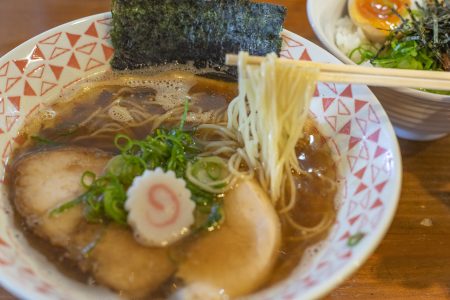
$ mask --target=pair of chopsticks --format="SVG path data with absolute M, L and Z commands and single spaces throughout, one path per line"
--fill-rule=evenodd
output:
M 279 62 L 302 67 L 311 67 L 320 69 L 319 81 L 328 82 L 349 84 L 351 83 L 382 87 L 405 87 L 421 89 L 444 90 L 450 91 L 450 72 L 431 71 L 409 70 L 386 68 L 378 68 L 352 65 L 320 63 L 308 61 L 298 61 L 282 58 L 278 58 Z M 238 65 L 238 55 L 226 54 L 226 65 Z M 247 61 L 248 64 L 260 64 L 264 59 L 264 57 L 250 56 Z

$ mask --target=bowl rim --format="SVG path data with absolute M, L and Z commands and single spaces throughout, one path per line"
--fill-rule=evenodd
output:
M 316 7 L 319 7 L 319 2 L 316 0 L 307 0 L 306 7 L 308 20 L 313 31 L 316 36 L 322 45 L 333 55 L 346 64 L 356 65 L 356 63 L 346 56 L 337 46 L 334 41 L 330 41 L 325 34 L 322 29 L 320 25 L 313 14 Z M 429 101 L 444 103 L 450 103 L 450 95 L 444 95 L 418 90 L 413 88 L 397 87 L 386 87 L 387 90 L 391 90 L 408 95 L 409 96 L 425 99 Z M 346 0 L 337 0 L 340 1 L 348 1 Z
M 375 250 L 382 240 L 389 228 L 394 218 L 400 198 L 402 177 L 402 159 L 398 142 L 392 125 L 383 109 L 384 128 L 387 136 L 391 139 L 390 143 L 393 156 L 393 171 L 391 179 L 396 190 L 387 198 L 391 200 L 389 208 L 385 213 L 379 225 L 371 234 L 371 239 L 366 239 L 361 243 L 359 251 L 355 252 L 350 261 L 341 268 L 325 282 L 318 283 L 301 296 L 301 299 L 314 299 L 322 297 L 329 293 L 346 279 L 360 267 Z M 54 31 L 88 21 L 95 18 L 106 17 L 111 17 L 111 12 L 106 12 L 84 17 L 56 26 L 28 39 L 5 54 L 0 57 L 1 60 L 8 59 L 21 48 L 34 43 Z M 10 277 L 1 276 L 0 279 L 0 285 L 16 296 L 26 298 L 32 296 L 22 289 L 19 281 Z M 297 34 L 284 29 L 285 33 L 300 37 L 332 57 L 336 57 L 326 49 Z M 377 98 L 367 86 L 364 86 L 373 101 L 375 100 L 377 104 L 381 106 Z
M 384 222 L 380 226 L 370 241 L 368 241 L 364 251 L 359 251 L 358 254 L 352 257 L 352 262 L 343 267 L 339 273 L 332 276 L 326 283 L 320 283 L 312 288 L 297 300 L 304 299 L 318 299 L 323 297 L 330 293 L 347 279 L 362 265 L 366 262 L 380 244 L 390 227 L 394 219 L 399 203 L 402 186 L 403 170 L 402 158 L 399 144 L 392 124 L 388 117 L 386 112 L 383 107 L 384 117 L 387 120 L 385 128 L 390 136 L 393 138 L 394 149 L 391 149 L 393 153 L 394 161 L 396 171 L 392 176 L 392 181 L 394 179 L 396 188 L 395 192 L 391 197 L 394 201 L 392 209 L 387 214 L 384 218 Z M 326 49 L 305 38 L 304 39 L 325 52 L 330 56 L 336 58 L 336 56 L 331 53 Z M 381 107 L 381 104 L 377 98 L 367 85 L 363 85 L 372 96 Z M 297 36 L 302 37 L 299 35 L 285 29 L 284 31 Z M 317 0 L 307 0 L 308 3 L 312 2 L 319 3 Z M 341 60 L 339 63 L 343 63 Z

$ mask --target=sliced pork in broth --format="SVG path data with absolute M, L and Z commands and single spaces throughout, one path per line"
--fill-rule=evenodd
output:
M 180 264 L 177 275 L 188 284 L 199 282 L 208 284 L 218 290 L 225 289 L 230 297 L 246 294 L 260 287 L 269 275 L 276 261 L 281 244 L 281 225 L 278 217 L 266 194 L 255 181 L 245 181 L 238 184 L 234 190 L 227 194 L 224 200 L 224 214 L 226 218 L 221 228 L 217 232 L 207 233 L 188 247 L 185 260 Z
M 78 261 L 82 270 L 91 274 L 97 283 L 107 286 L 128 296 L 134 298 L 142 298 L 157 290 L 165 281 L 169 279 L 176 269 L 174 262 L 170 259 L 169 252 L 170 248 L 155 248 L 142 246 L 135 240 L 131 231 L 118 225 L 112 224 L 105 225 L 83 225 L 77 235 L 75 235 L 73 244 L 69 250 L 72 255 L 77 255 Z
M 56 207 L 79 196 L 83 191 L 80 181 L 80 176 L 88 169 L 100 175 L 111 156 L 101 151 L 74 147 L 47 151 L 43 151 L 27 155 L 18 160 L 14 166 L 14 194 L 16 208 L 26 221 L 28 225 L 39 235 L 47 239 L 54 245 L 68 247 L 72 235 L 76 230 L 78 225 L 83 218 L 81 206 L 69 211 L 64 216 L 50 217 L 49 212 Z
M 15 197 L 17 208 L 35 233 L 48 240 L 54 245 L 64 247 L 67 251 L 67 255 L 76 260 L 82 270 L 91 272 L 96 281 L 133 297 L 143 297 L 156 289 L 174 273 L 175 266 L 167 254 L 168 249 L 144 247 L 137 243 L 131 231 L 113 224 L 87 224 L 82 213 L 82 207 L 76 207 L 59 216 L 52 216 L 48 213 L 53 209 L 80 195 L 83 190 L 79 179 L 86 170 L 90 170 L 98 174 L 102 173 L 111 156 L 101 151 L 74 147 L 40 152 L 26 156 L 16 163 L 15 182 Z

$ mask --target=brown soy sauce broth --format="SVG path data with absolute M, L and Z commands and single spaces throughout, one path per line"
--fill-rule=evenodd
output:
M 114 138 L 117 133 L 124 133 L 135 139 L 143 139 L 154 130 L 152 122 L 147 123 L 142 126 L 128 127 L 120 122 L 114 121 L 116 125 L 122 125 L 123 129 L 109 134 L 104 134 L 91 138 L 83 138 L 111 124 L 111 119 L 106 119 L 104 112 L 102 118 L 94 115 L 95 113 L 116 103 L 129 109 L 140 109 L 145 112 L 147 116 L 157 116 L 165 113 L 174 107 L 183 105 L 187 96 L 203 111 L 188 114 L 187 128 L 194 126 L 208 120 L 208 112 L 215 110 L 225 111 L 227 104 L 233 99 L 237 92 L 237 85 L 233 82 L 218 81 L 183 71 L 170 71 L 156 77 L 155 81 L 160 93 L 168 93 L 169 97 L 156 98 L 157 90 L 153 87 L 144 85 L 152 81 L 140 74 L 125 75 L 114 84 L 105 82 L 105 86 L 99 83 L 83 88 L 70 99 L 57 102 L 43 110 L 26 124 L 19 134 L 22 140 L 26 141 L 24 145 L 19 151 L 23 153 L 43 146 L 50 147 L 62 144 L 75 146 L 92 147 L 111 152 L 115 152 Z M 168 118 L 161 126 L 167 128 L 172 128 L 178 126 L 180 122 L 179 118 L 175 119 Z M 161 100 L 169 102 L 169 105 L 160 105 Z M 202 112 L 207 118 L 198 119 Z M 125 83 L 132 83 L 135 87 L 126 86 Z M 133 102 L 139 105 L 135 107 L 129 102 Z M 92 118 L 92 122 L 86 122 L 88 118 Z
M 271 277 L 268 281 L 268 285 L 276 283 L 286 278 L 299 264 L 307 248 L 312 246 L 320 242 L 326 238 L 336 217 L 335 198 L 337 191 L 336 181 L 337 175 L 336 166 L 331 154 L 331 150 L 310 119 L 305 127 L 305 136 L 299 143 L 297 149 L 297 155 L 299 164 L 303 170 L 307 171 L 308 175 L 300 175 L 295 177 L 297 187 L 296 204 L 292 213 L 294 220 L 303 226 L 310 228 L 315 226 L 324 220 L 325 215 L 328 220 L 324 229 L 318 234 L 304 239 L 299 232 L 288 225 L 285 219 L 281 218 L 283 236 L 281 249 L 277 263 Z M 320 175 L 331 180 L 324 180 L 317 178 Z
M 114 153 L 118 152 L 114 145 L 114 137 L 117 133 L 107 132 L 92 138 L 82 138 L 111 124 L 111 120 L 93 117 L 93 113 L 111 106 L 116 101 L 128 101 L 122 104 L 131 110 L 137 102 L 140 109 L 145 110 L 146 116 L 159 116 L 169 111 L 171 106 L 160 105 L 156 95 L 161 92 L 161 87 L 146 83 L 152 81 L 144 74 L 138 74 L 122 74 L 111 81 L 99 82 L 83 88 L 63 101 L 57 101 L 45 109 L 25 125 L 20 134 L 25 142 L 22 147 L 15 149 L 12 161 L 24 155 L 45 149 L 63 146 L 77 146 L 95 148 Z M 336 194 L 336 189 L 330 182 L 318 179 L 317 173 L 334 180 L 336 176 L 336 168 L 329 148 L 310 120 L 305 129 L 305 135 L 298 145 L 298 153 L 299 163 L 303 170 L 307 170 L 310 175 L 296 175 L 297 193 L 297 200 L 293 213 L 294 219 L 303 226 L 312 227 L 319 223 L 325 214 L 329 216 L 331 221 L 335 219 L 334 199 Z M 207 112 L 214 111 L 226 112 L 227 105 L 237 94 L 237 83 L 196 76 L 189 72 L 170 71 L 156 76 L 158 82 L 167 86 L 168 94 L 164 101 L 179 101 L 171 107 L 184 103 L 183 97 L 194 99 L 201 112 L 190 113 L 185 127 L 190 128 L 202 123 L 215 121 L 217 117 Z M 282 247 L 275 267 L 263 289 L 286 278 L 298 265 L 306 248 L 324 239 L 327 235 L 332 223 L 318 235 L 305 239 L 299 238 L 299 233 L 293 229 L 282 219 Z M 17 213 L 17 222 L 22 228 L 30 244 L 49 259 L 65 274 L 77 280 L 92 284 L 92 278 L 78 270 L 75 263 L 65 258 L 63 250 L 50 246 L 47 242 L 33 234 Z M 149 299 L 164 299 L 183 284 L 173 277 L 163 284 L 157 292 L 149 296 Z M 152 132 L 155 122 L 151 122 L 133 128 L 125 127 L 118 131 L 140 140 Z M 159 125 L 170 129 L 179 125 L 180 119 L 169 117 Z M 183 248 L 188 246 L 192 239 L 188 239 L 178 245 L 174 252 L 182 256 Z M 173 98 L 174 92 L 178 92 L 178 99 Z M 89 118 L 93 121 L 86 125 Z M 201 117 L 205 112 L 207 117 Z

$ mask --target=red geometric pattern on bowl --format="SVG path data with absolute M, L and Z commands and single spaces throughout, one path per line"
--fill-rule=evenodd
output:
M 318 121 L 319 129 L 332 149 L 339 172 L 339 194 L 336 204 L 339 209 L 338 218 L 327 241 L 323 242 L 317 254 L 304 265 L 299 267 L 290 278 L 271 289 L 255 295 L 254 299 L 275 299 L 314 298 L 328 291 L 347 276 L 368 256 L 382 237 L 395 211 L 398 196 L 401 168 L 397 143 L 384 111 L 369 90 L 363 86 L 319 83 L 311 107 L 311 115 Z M 28 41 L 12 51 L 0 60 L 0 153 L 3 165 L 0 175 L 4 174 L 4 167 L 13 148 L 22 142 L 16 135 L 26 119 L 38 111 L 41 105 L 57 97 L 64 88 L 87 76 L 110 69 L 108 62 L 114 53 L 109 38 L 109 31 L 111 20 L 109 13 L 89 17 L 60 26 Z M 3 197 L 0 202 L 3 208 L 0 214 L 0 282 L 19 297 L 38 299 L 76 299 L 111 294 L 98 288 L 80 288 L 80 284 L 63 277 L 31 250 L 27 246 L 20 234 L 11 225 L 11 208 L 8 202 L 4 186 L 2 185 Z M 283 49 L 280 55 L 293 59 L 302 59 L 337 63 L 336 59 L 315 45 L 292 33 L 285 31 L 283 35 Z M 365 236 L 356 246 L 348 241 L 354 236 Z

